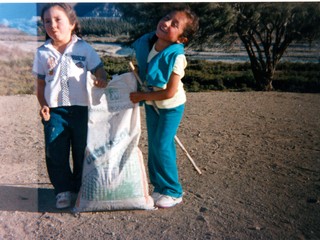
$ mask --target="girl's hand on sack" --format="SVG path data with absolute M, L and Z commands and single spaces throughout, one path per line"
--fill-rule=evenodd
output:
M 107 87 L 107 81 L 98 79 L 97 79 L 95 80 L 94 81 L 94 86 L 98 87 L 99 88 L 103 88 Z
M 49 121 L 50 119 L 50 110 L 48 106 L 43 106 L 40 111 L 40 115 L 43 119 L 45 121 Z
M 131 92 L 130 95 L 130 99 L 133 103 L 137 103 L 141 101 L 145 100 L 144 97 L 144 93 L 142 92 Z
M 103 67 L 101 67 L 96 70 L 96 72 L 92 75 L 94 76 L 93 80 L 94 86 L 98 87 L 99 88 L 104 88 L 106 87 L 108 82 L 107 79 L 107 75 Z

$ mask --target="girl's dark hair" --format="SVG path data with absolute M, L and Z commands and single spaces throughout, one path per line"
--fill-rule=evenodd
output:
M 188 7 L 186 8 L 177 9 L 173 12 L 181 12 L 185 13 L 189 21 L 185 28 L 183 33 L 182 36 L 187 38 L 189 43 L 191 39 L 199 29 L 199 19 L 197 15 L 189 8 Z
M 47 10 L 53 7 L 55 7 L 57 6 L 63 9 L 67 16 L 71 24 L 75 24 L 75 26 L 72 32 L 72 34 L 76 34 L 79 37 L 81 37 L 80 24 L 77 18 L 77 16 L 73 8 L 69 5 L 65 3 L 50 3 L 46 5 L 45 5 L 42 10 L 41 13 L 41 19 L 43 23 L 44 21 L 44 15 Z M 46 40 L 50 38 L 46 32 Z

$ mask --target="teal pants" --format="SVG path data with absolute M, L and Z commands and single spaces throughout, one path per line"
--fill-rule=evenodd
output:
M 148 167 L 151 184 L 154 186 L 154 192 L 174 197 L 181 197 L 183 193 L 181 185 L 179 181 L 178 170 L 176 160 L 176 148 L 174 139 L 183 116 L 184 110 L 184 104 L 175 108 L 169 109 L 159 109 L 160 114 L 156 113 L 153 106 L 145 105 L 147 129 L 148 133 Z

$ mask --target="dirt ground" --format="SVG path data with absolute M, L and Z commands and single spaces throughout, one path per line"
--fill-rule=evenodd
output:
M 68 210 L 56 210 L 53 191 L 48 178 L 44 161 L 44 144 L 42 128 L 38 114 L 38 107 L 35 95 L 0 96 L 0 239 L 65 239 L 171 239 L 175 240 L 190 239 L 320 239 L 320 94 L 245 92 L 240 93 L 226 92 L 211 92 L 209 93 L 187 93 L 188 101 L 184 118 L 179 131 L 178 136 L 202 171 L 202 175 L 198 174 L 180 149 L 178 160 L 180 177 L 185 193 L 183 203 L 173 208 L 150 211 L 135 210 L 129 211 L 89 212 L 75 215 Z M 140 146 L 146 162 L 146 128 L 142 121 L 142 135 L 140 141 Z

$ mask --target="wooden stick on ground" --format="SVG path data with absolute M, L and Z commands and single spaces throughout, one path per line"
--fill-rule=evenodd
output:
M 180 147 L 188 158 L 198 173 L 201 175 L 202 173 L 201 171 L 196 164 L 183 145 L 177 136 L 175 136 L 175 140 Z M 144 85 L 139 76 L 135 70 L 135 68 L 132 62 L 130 60 L 129 64 L 130 68 L 132 71 L 136 79 L 139 83 L 141 86 L 143 91 L 148 91 L 147 87 Z M 153 100 L 153 106 L 156 112 L 159 114 L 159 111 Z

